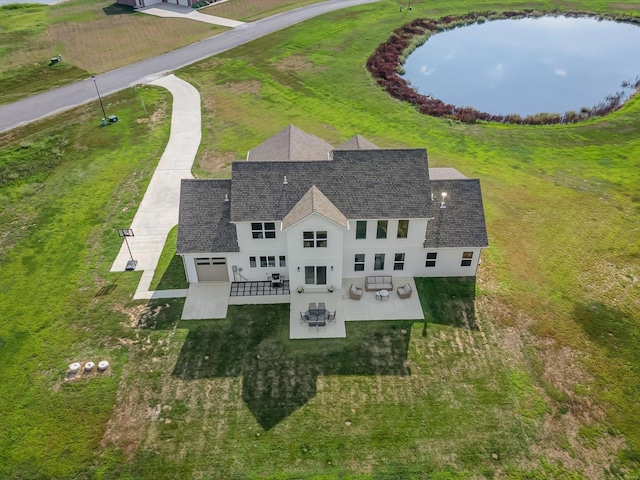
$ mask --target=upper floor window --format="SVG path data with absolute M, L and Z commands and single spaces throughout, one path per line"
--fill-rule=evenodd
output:
M 364 271 L 365 267 L 365 254 L 355 254 L 354 265 L 354 271 Z
M 387 237 L 388 221 L 386 220 L 378 220 L 377 225 L 377 231 L 376 238 L 379 239 L 386 239 Z
M 255 222 L 251 224 L 252 231 L 252 235 L 254 239 L 260 239 L 267 238 L 272 239 L 276 238 L 275 223 L 273 222 Z
M 316 247 L 318 248 L 323 247 L 327 247 L 327 231 L 304 231 L 303 234 L 303 246 L 306 248 L 312 248 Z
M 250 268 L 256 268 L 256 257 L 254 256 L 250 256 L 252 257 L 249 257 L 250 264 Z
M 366 219 L 365 221 L 357 221 L 356 224 L 356 239 L 366 239 L 367 223 Z
M 437 256 L 437 252 L 428 252 L 426 258 L 426 262 L 425 267 L 435 267 L 436 265 Z
M 279 256 L 279 266 L 282 267 L 286 267 L 286 260 L 285 256 Z
M 397 238 L 407 238 L 408 234 L 409 222 L 409 220 L 398 220 Z
M 473 256 L 473 252 L 464 252 L 462 256 L 462 259 L 461 266 L 471 266 L 471 264 Z
M 404 268 L 405 258 L 405 254 L 403 253 L 396 253 L 394 257 L 394 270 L 403 270 Z

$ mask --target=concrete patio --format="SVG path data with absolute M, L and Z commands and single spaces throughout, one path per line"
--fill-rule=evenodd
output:
M 393 277 L 394 290 L 390 292 L 389 299 L 385 301 L 377 300 L 375 292 L 364 292 L 360 300 L 349 299 L 348 290 L 352 283 L 364 290 L 364 279 L 343 279 L 343 288 L 334 292 L 312 293 L 293 293 L 286 295 L 230 296 L 231 282 L 204 282 L 190 285 L 182 316 L 182 320 L 226 318 L 228 305 L 274 304 L 290 303 L 290 339 L 346 338 L 346 321 L 415 320 L 423 320 L 424 316 L 413 277 Z M 325 303 L 327 311 L 336 312 L 335 322 L 327 323 L 326 327 L 310 327 L 300 319 L 300 312 L 307 312 L 310 303 L 321 303 Z M 399 298 L 396 289 L 408 282 L 414 290 L 412 296 L 407 299 Z

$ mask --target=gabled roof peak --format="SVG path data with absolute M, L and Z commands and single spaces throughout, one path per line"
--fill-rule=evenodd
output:
M 348 221 L 344 214 L 325 196 L 314 183 L 283 219 L 282 223 L 283 229 L 290 227 L 313 213 L 317 213 L 339 225 L 345 228 L 348 228 Z
M 329 153 L 333 148 L 329 143 L 314 135 L 305 132 L 291 123 L 289 125 L 248 152 L 247 161 L 327 161 L 329 158 Z

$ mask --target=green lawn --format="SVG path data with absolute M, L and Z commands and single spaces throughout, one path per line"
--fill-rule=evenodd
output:
M 156 89 L 139 88 L 108 98 L 109 109 L 119 116 L 119 123 L 101 129 L 95 104 L 4 135 L 0 155 L 0 169 L 3 173 L 0 191 L 1 256 L 0 297 L 0 391 L 0 478 L 74 478 L 91 467 L 117 394 L 119 378 L 127 359 L 127 350 L 121 347 L 134 332 L 122 326 L 128 322 L 126 310 L 140 274 L 108 274 L 109 267 L 121 244 L 115 229 L 129 224 L 156 162 L 168 138 L 167 94 Z M 113 363 L 110 371 L 90 379 L 65 380 L 68 363 L 76 361 L 99 361 L 103 358 Z M 143 98 L 150 116 L 145 116 L 140 102 Z
M 100 129 L 95 105 L 0 136 L 0 319 L 0 478 L 471 478 L 630 478 L 640 475 L 640 360 L 636 353 L 640 332 L 640 195 L 640 99 L 607 118 L 570 126 L 536 127 L 461 124 L 424 117 L 380 92 L 363 67 L 367 57 L 392 29 L 415 16 L 455 13 L 486 8 L 575 7 L 564 3 L 495 3 L 465 0 L 455 3 L 416 1 L 411 12 L 398 13 L 397 2 L 382 2 L 314 19 L 177 73 L 200 89 L 203 101 L 203 141 L 194 171 L 199 176 L 228 176 L 230 160 L 245 158 L 247 151 L 291 122 L 337 145 L 358 132 L 381 147 L 428 147 L 431 166 L 451 166 L 481 179 L 491 246 L 484 254 L 477 280 L 416 279 L 427 322 L 355 322 L 348 324 L 346 340 L 288 341 L 288 306 L 231 306 L 226 320 L 179 322 L 183 300 L 130 302 L 141 273 L 107 273 L 121 243 L 114 230 L 128 225 L 168 136 L 168 94 L 148 87 L 106 99 L 121 121 Z M 113 365 L 106 375 L 65 380 L 67 363 L 107 358 Z M 153 284 L 183 286 L 171 249 L 172 235 Z M 639 1 L 613 7 L 587 0 L 580 8 L 640 10 Z M 140 96 L 144 99 L 150 116 L 143 115 Z

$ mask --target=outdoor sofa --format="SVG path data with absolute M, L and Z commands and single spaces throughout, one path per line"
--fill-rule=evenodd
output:
M 392 276 L 367 276 L 366 278 L 365 287 L 366 291 L 378 291 L 383 289 L 391 291 L 393 290 Z

